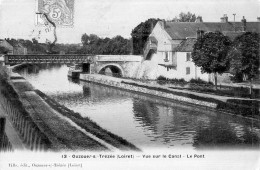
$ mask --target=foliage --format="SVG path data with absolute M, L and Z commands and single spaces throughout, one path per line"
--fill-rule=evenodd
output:
M 34 44 L 38 44 L 38 39 L 37 41 L 34 37 L 32 40 L 33 45 Z
M 28 54 L 45 54 L 49 53 L 56 54 L 63 52 L 66 54 L 87 54 L 85 53 L 92 54 L 130 54 L 131 50 L 131 45 L 130 40 L 124 38 L 120 36 L 117 36 L 111 39 L 109 38 L 101 38 L 96 35 L 92 34 L 88 35 L 87 34 L 83 34 L 81 38 L 82 44 L 55 44 L 54 46 L 50 47 L 51 44 L 41 43 L 39 43 L 36 39 L 28 40 L 21 39 L 17 40 L 12 38 L 13 39 L 5 39 L 12 45 L 20 43 L 22 45 L 27 48 Z M 3 48 L 0 48 L 0 53 L 7 51 Z
M 167 80 L 167 78 L 163 76 L 160 76 L 156 79 L 159 80 Z
M 199 78 L 197 79 L 193 79 L 193 78 L 188 82 L 195 84 L 199 84 L 212 85 L 212 82 L 208 82 L 203 80 Z
M 226 36 L 219 32 L 208 32 L 210 33 L 205 33 L 202 37 L 198 38 L 194 46 L 192 53 L 192 59 L 196 66 L 201 67 L 202 72 L 210 73 L 214 73 L 215 75 L 215 83 L 217 89 L 217 78 L 216 73 L 222 74 L 223 73 L 229 69 L 229 61 L 227 55 L 231 45 L 231 40 Z
M 8 53 L 8 49 L 4 47 L 0 46 L 0 54 L 7 54 Z
M 34 38 L 31 40 L 18 39 L 18 40 L 12 38 L 12 39 L 7 38 L 6 40 L 11 44 L 16 44 L 20 43 L 22 46 L 27 48 L 28 55 L 29 54 L 45 54 L 50 53 L 50 44 L 43 43 L 39 43 L 38 40 L 34 39 Z M 56 45 L 52 47 L 52 54 L 55 53 L 57 54 L 61 52 L 62 51 L 66 53 L 64 54 L 77 54 L 81 48 L 81 44 L 54 44 Z
M 171 79 L 167 78 L 163 76 L 159 76 L 157 79 L 157 83 L 162 85 L 168 83 L 176 83 L 185 84 L 188 82 L 183 79 L 184 78 L 178 79 L 175 78 Z
M 257 77 L 258 73 L 259 73 L 258 68 L 259 70 L 259 51 L 260 45 L 259 47 L 260 39 L 260 34 L 251 32 L 247 32 L 235 38 L 234 42 L 233 43 L 233 47 L 229 54 L 230 62 L 231 69 L 230 70 L 232 74 L 233 74 L 235 78 L 241 78 L 242 75 L 246 75 L 246 77 L 250 80 Z
M 242 55 L 241 50 L 240 52 L 237 48 L 233 47 L 229 50 L 228 56 L 230 63 L 230 69 L 229 71 L 233 76 L 230 77 L 233 82 L 242 82 L 243 80 L 243 73 L 241 69 L 242 67 L 241 59 L 242 61 Z
M 124 38 L 120 36 L 113 37 L 112 39 L 105 37 L 107 38 L 101 38 L 96 35 L 92 34 L 88 35 L 87 34 L 83 34 L 81 38 L 81 39 L 83 46 L 78 52 L 84 54 L 104 54 L 109 55 L 107 54 L 115 55 L 130 54 L 131 51 L 130 40 Z
M 97 43 L 101 40 L 100 39 L 97 35 L 93 34 L 87 35 L 86 33 L 82 35 L 81 40 L 82 44 L 85 45 L 91 45 L 96 43 L 99 44 Z
M 202 72 L 211 73 L 223 73 L 228 70 L 229 63 L 228 61 L 227 54 L 230 48 L 231 43 L 230 39 L 219 32 L 209 32 L 197 40 L 194 46 L 192 54 L 192 59 L 196 66 L 198 66 L 202 68 Z
M 143 54 L 143 49 L 146 42 L 153 29 L 157 22 L 161 20 L 162 19 L 157 19 L 151 18 L 143 22 L 142 22 L 133 29 L 131 33 L 133 46 L 133 53 L 134 55 L 138 55 Z
M 166 82 L 169 83 L 183 83 L 181 84 L 186 83 L 199 84 L 212 85 L 212 83 L 210 82 L 205 81 L 199 78 L 197 79 L 192 79 L 188 82 L 183 79 L 184 78 L 180 79 L 175 79 L 177 78 L 170 79 L 163 76 L 159 76 L 157 79 L 157 82 L 160 84 L 165 84 Z
M 13 46 L 14 46 L 20 43 L 23 47 L 26 47 L 29 54 L 44 54 L 46 53 L 46 49 L 42 44 L 38 43 L 39 42 L 35 39 L 32 39 L 32 41 L 28 40 L 20 39 L 17 40 L 12 38 L 7 38 L 6 41 L 12 45 Z
M 170 21 L 177 22 L 195 22 L 196 20 L 196 15 L 191 13 L 192 12 L 186 12 L 188 13 L 181 12 L 179 15 L 179 19 L 177 16 Z

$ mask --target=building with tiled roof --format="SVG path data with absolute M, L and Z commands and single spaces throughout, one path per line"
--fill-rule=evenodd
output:
M 0 47 L 4 47 L 6 50 L 5 54 L 6 53 L 9 54 L 13 54 L 13 46 L 8 42 L 4 39 L 0 39 Z
M 13 50 L 13 54 L 16 55 L 23 55 L 27 54 L 27 48 L 25 47 L 20 43 L 16 41 L 6 40 L 11 46 L 12 44 Z
M 20 43 L 19 43 L 12 41 L 4 39 L 0 39 L 0 47 L 3 47 L 8 50 L 7 51 L 6 53 L 8 54 L 15 55 L 23 55 L 27 54 L 27 48 L 26 48 Z
M 256 22 L 247 22 L 245 18 L 242 18 L 241 22 L 229 22 L 228 18 L 225 14 L 219 22 L 203 22 L 201 17 L 197 18 L 196 22 L 175 22 L 159 21 L 155 26 L 149 37 L 144 50 L 144 60 L 150 60 L 158 65 L 157 69 L 157 73 L 156 77 L 148 77 L 153 79 L 161 75 L 168 78 L 176 78 L 180 79 L 183 78 L 188 81 L 193 78 L 195 79 L 199 78 L 207 81 L 211 81 L 211 76 L 207 74 L 202 74 L 200 68 L 196 67 L 191 58 L 191 52 L 193 51 L 193 47 L 198 37 L 207 32 L 214 32 L 219 31 L 233 40 L 238 36 L 246 32 L 255 32 L 260 33 L 260 18 L 258 17 Z

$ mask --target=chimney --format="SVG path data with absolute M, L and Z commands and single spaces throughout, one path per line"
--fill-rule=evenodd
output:
M 257 17 L 257 22 L 260 22 L 260 17 Z
M 196 22 L 198 23 L 203 22 L 202 17 L 200 16 L 198 16 L 195 21 Z
M 162 20 L 161 23 L 163 29 L 167 28 L 166 27 L 166 21 L 164 20 Z
M 241 19 L 242 25 L 242 31 L 246 31 L 246 20 L 244 16 L 243 17 L 242 21 Z
M 222 23 L 227 23 L 228 21 L 228 19 L 227 14 L 224 14 L 224 16 L 220 18 Z

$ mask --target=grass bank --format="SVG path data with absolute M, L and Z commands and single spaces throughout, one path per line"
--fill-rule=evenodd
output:
M 35 90 L 36 93 L 43 98 L 46 103 L 47 103 L 54 109 L 63 115 L 67 117 L 84 129 L 89 132 L 101 139 L 114 146 L 122 150 L 128 150 L 141 151 L 137 147 L 130 143 L 126 140 L 102 128 L 97 124 L 88 118 L 86 117 L 82 117 L 79 113 L 75 112 L 60 104 L 43 93 L 39 90 Z
M 219 89 L 215 90 L 215 87 L 212 82 L 207 82 L 203 80 L 199 79 L 191 79 L 190 81 L 186 81 L 183 79 L 169 79 L 162 76 L 161 76 L 156 79 L 157 84 L 161 85 L 165 85 L 172 86 L 169 88 L 182 90 L 184 89 L 190 91 L 201 93 L 211 94 L 216 95 L 231 97 L 253 98 L 260 98 L 260 90 L 258 89 L 252 89 L 252 94 L 250 94 L 250 90 L 249 87 L 240 87 L 230 86 L 218 84 L 218 88 Z

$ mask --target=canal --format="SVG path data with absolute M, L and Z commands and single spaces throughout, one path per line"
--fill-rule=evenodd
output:
M 82 117 L 88 117 L 97 123 L 102 127 L 124 138 L 143 150 L 156 149 L 173 149 L 177 148 L 198 149 L 235 148 L 244 148 L 260 149 L 260 126 L 258 121 L 252 120 L 231 115 L 208 110 L 207 108 L 196 107 L 177 102 L 169 101 L 146 95 L 118 89 L 88 82 L 71 80 L 67 76 L 68 67 L 65 65 L 39 65 L 37 66 L 31 66 L 20 70 L 20 74 L 24 77 L 35 87 L 54 99 L 61 104 L 76 112 L 80 113 Z

